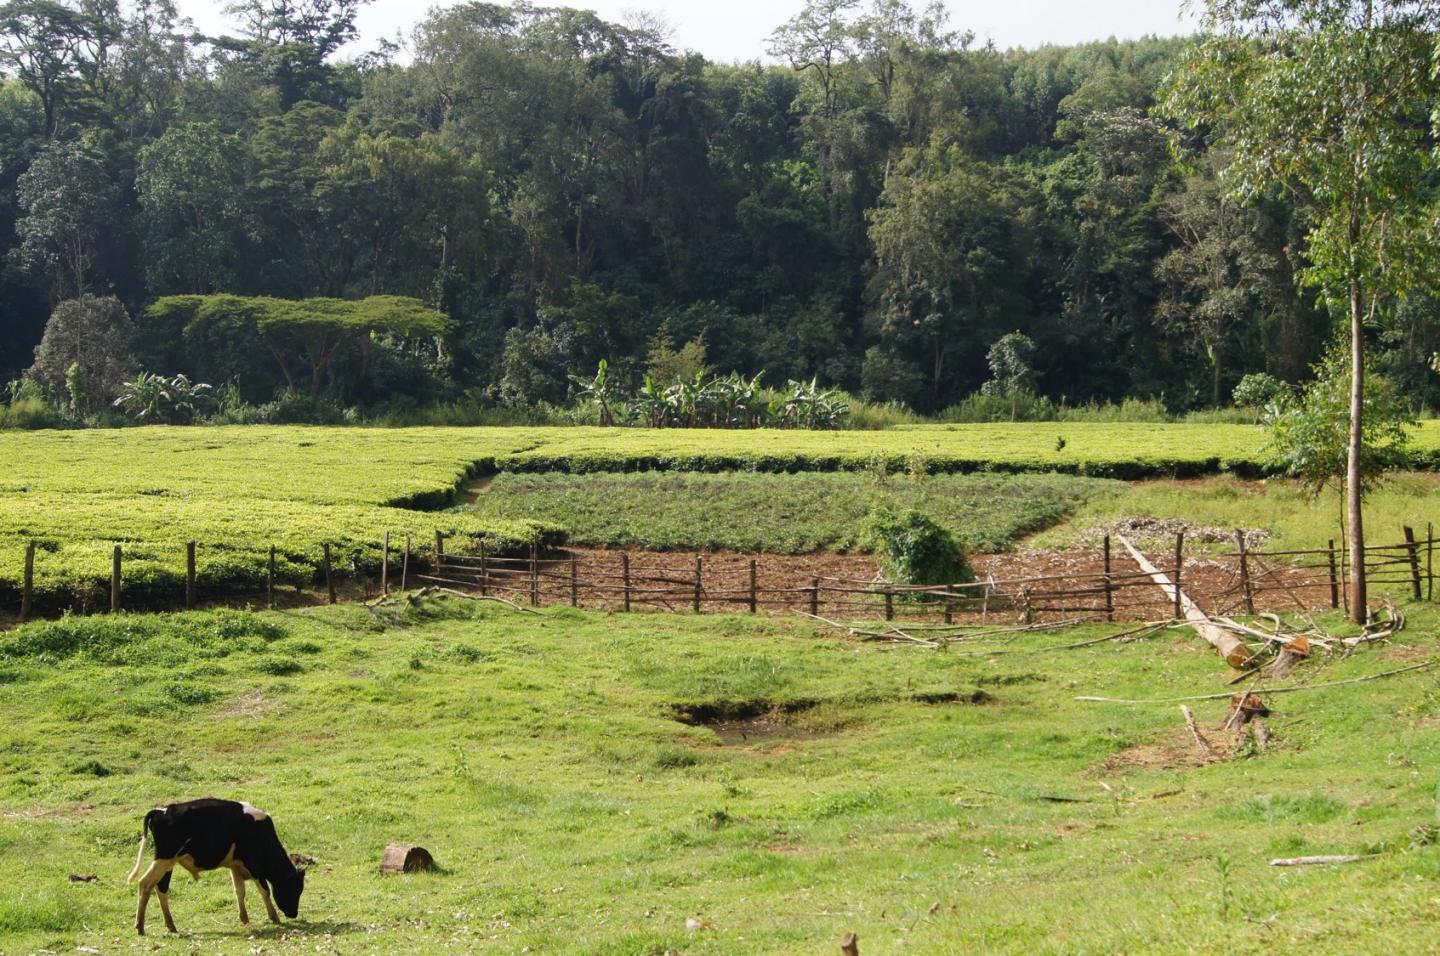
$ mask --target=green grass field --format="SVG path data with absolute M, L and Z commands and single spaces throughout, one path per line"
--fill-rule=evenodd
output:
M 299 585 L 315 579 L 324 541 L 334 545 L 336 566 L 376 568 L 382 533 L 410 534 L 423 549 L 436 528 L 501 549 L 555 536 L 561 529 L 520 519 L 485 517 L 462 509 L 439 514 L 469 476 L 490 472 L 734 471 L 749 472 L 1060 472 L 1127 477 L 1256 470 L 1263 433 L 1251 425 L 1035 423 L 1031 424 L 923 426 L 864 432 L 708 431 L 576 428 L 445 428 L 209 427 L 0 433 L 0 602 L 15 602 L 26 542 L 39 542 L 35 579 L 40 600 L 52 607 L 103 603 L 113 542 L 126 547 L 126 592 L 136 601 L 174 602 L 182 589 L 185 541 L 198 541 L 201 594 L 253 593 L 265 580 L 265 554 L 272 544 L 279 548 L 281 581 Z M 1423 422 L 1414 442 L 1424 461 L 1440 449 L 1440 422 Z M 813 528 L 775 534 L 775 539 L 812 540 Z M 849 532 L 831 529 L 827 539 L 839 541 Z
M 729 548 L 755 552 L 795 554 L 824 550 L 844 551 L 864 547 L 867 518 L 878 507 L 917 508 L 938 519 L 969 549 L 990 552 L 1009 549 L 1020 536 L 1048 527 L 1091 498 L 1119 494 L 1129 487 L 1116 481 L 1054 475 L 939 475 L 916 481 L 902 475 L 879 480 L 873 476 L 850 473 L 764 475 L 747 473 L 529 474 L 499 474 L 467 509 L 492 522 L 534 518 L 566 529 L 569 540 L 580 544 L 702 549 Z
M 1200 767 L 1173 704 L 1131 707 L 1076 702 L 1075 694 L 1152 697 L 1225 691 L 1225 671 L 1211 649 L 1187 633 L 1045 653 L 1102 630 L 1033 635 L 949 652 L 850 642 L 798 623 L 733 616 L 608 615 L 560 609 L 534 616 L 459 601 L 402 608 L 70 618 L 0 634 L 0 859 L 0 952 L 293 953 L 495 952 L 760 954 L 833 952 L 844 931 L 859 932 L 863 952 L 1165 953 L 1181 951 L 1433 952 L 1440 846 L 1433 845 L 1440 689 L 1435 671 L 1273 698 L 1275 746 Z M 126 886 L 143 812 L 158 803 L 207 794 L 242 797 L 272 812 L 288 849 L 315 857 L 298 922 L 241 928 L 224 875 L 175 882 L 171 903 L 183 936 L 133 937 L 134 888 Z M 1436 653 L 1434 611 L 1411 605 L 1412 625 L 1394 644 L 1299 668 L 1297 681 L 1333 680 L 1390 670 Z M 375 868 L 383 845 L 397 839 L 431 848 L 444 870 L 431 876 L 379 877 Z M 775 711 L 746 738 L 675 720 L 698 706 Z M 1379 854 L 1350 866 L 1270 869 L 1269 858 L 1326 852 Z M 1224 703 L 1195 703 L 1196 716 L 1218 744 Z

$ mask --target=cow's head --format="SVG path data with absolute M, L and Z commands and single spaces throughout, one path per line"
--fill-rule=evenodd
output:
M 274 895 L 274 899 L 280 910 L 288 917 L 293 919 L 297 917 L 300 897 L 303 891 L 305 873 L 305 869 L 296 869 L 292 875 L 278 877 L 272 881 Z

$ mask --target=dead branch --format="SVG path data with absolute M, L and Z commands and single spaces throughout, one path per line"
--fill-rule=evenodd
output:
M 1310 865 L 1343 864 L 1357 862 L 1373 858 L 1379 854 L 1365 854 L 1363 855 L 1323 855 L 1289 858 L 1280 858 L 1271 860 L 1269 866 L 1288 867 Z
M 1199 750 L 1207 757 L 1214 757 L 1213 746 L 1201 735 L 1189 706 L 1183 704 L 1179 707 L 1187 727 Z
M 1401 668 L 1355 678 L 1304 685 L 1296 685 L 1265 689 L 1266 694 L 1289 693 L 1357 684 L 1430 668 L 1440 663 L 1440 658 L 1432 658 L 1427 661 Z M 1076 696 L 1076 701 L 1132 705 L 1161 704 L 1228 699 L 1234 696 L 1228 692 L 1219 694 L 1195 695 L 1167 698 L 1137 699 L 1124 699 L 1093 696 Z
M 425 586 L 406 598 L 411 604 L 422 597 L 438 593 L 479 602 L 493 602 L 502 604 L 520 612 L 542 616 L 540 612 L 534 609 L 520 605 L 501 597 L 490 595 L 476 595 L 445 587 L 437 586 Z
M 823 623 L 831 627 L 845 631 L 852 636 L 873 641 L 889 641 L 899 643 L 904 643 L 933 648 L 938 648 L 942 645 L 938 642 L 921 638 L 908 634 L 893 625 L 886 632 L 875 631 L 854 627 L 797 609 L 791 609 L 794 614 Z

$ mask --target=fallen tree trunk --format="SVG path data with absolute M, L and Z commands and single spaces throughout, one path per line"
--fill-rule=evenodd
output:
M 1172 602 L 1178 601 L 1182 609 L 1185 619 L 1198 634 L 1213 646 L 1232 667 L 1241 668 L 1247 666 L 1254 656 L 1246 644 L 1230 632 L 1214 624 L 1205 613 L 1162 572 L 1157 568 L 1124 536 L 1117 537 L 1143 571 L 1165 592 Z

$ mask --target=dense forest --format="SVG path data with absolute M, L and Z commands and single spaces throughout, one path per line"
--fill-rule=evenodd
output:
M 349 61 L 335 53 L 355 38 L 358 0 L 239 0 L 237 36 L 202 37 L 164 0 L 12 0 L 0 7 L 0 382 L 30 370 L 51 312 L 78 296 L 103 296 L 126 372 L 187 375 L 265 402 L 296 381 L 251 341 L 216 328 L 193 339 L 168 325 L 160 303 L 213 294 L 378 301 L 407 296 L 441 314 L 422 335 L 373 332 L 325 367 L 324 394 L 360 406 L 454 402 L 518 406 L 569 401 L 604 359 L 612 379 L 634 389 L 646 372 L 681 377 L 700 369 L 808 381 L 934 413 L 985 387 L 995 374 L 991 346 L 1012 332 L 1024 333 L 1026 388 L 1067 403 L 1153 398 L 1174 412 L 1226 404 L 1243 374 L 1262 371 L 1293 382 L 1323 353 L 1334 323 L 1295 280 L 1308 230 L 1304 202 L 1269 195 L 1238 204 L 1216 180 L 1226 160 L 1155 107 L 1186 41 L 1158 39 L 1004 51 L 979 45 L 937 5 L 920 10 L 900 0 L 814 0 L 771 35 L 768 63 L 719 64 L 669 46 L 663 23 L 636 16 L 622 25 L 570 8 L 464 3 L 430 12 L 403 55 L 388 43 Z M 1374 361 L 1413 400 L 1438 403 L 1428 360 L 1440 344 L 1433 302 L 1415 295 L 1376 311 Z

